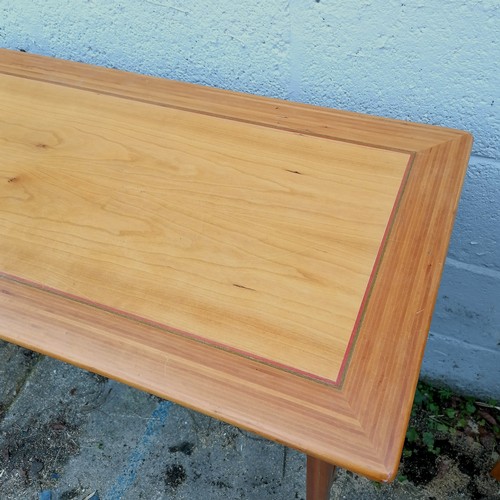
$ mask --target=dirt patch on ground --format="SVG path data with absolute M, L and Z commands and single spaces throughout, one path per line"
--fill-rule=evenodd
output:
M 9 498 L 16 498 L 16 491 L 21 492 L 32 485 L 40 491 L 56 484 L 61 470 L 70 457 L 79 452 L 79 441 L 80 427 L 89 411 L 93 409 L 98 402 L 105 378 L 84 371 L 81 376 L 77 378 L 70 376 L 72 367 L 59 363 L 27 350 L 1 342 L 0 347 L 0 491 Z
M 61 415 L 47 423 L 41 424 L 35 419 L 31 419 L 28 426 L 19 429 L 11 428 L 4 434 L 0 451 L 1 461 L 5 477 L 16 478 L 26 485 L 34 482 L 47 486 L 57 480 L 57 470 L 65 463 L 70 456 L 78 452 L 79 448 L 77 437 L 77 427 L 68 423 L 65 415 Z
M 483 402 L 477 401 L 473 398 L 461 397 L 446 389 L 433 387 L 427 384 L 420 383 L 417 390 L 403 455 L 399 480 L 408 481 L 425 489 L 431 498 L 500 499 L 500 484 L 490 476 L 490 472 L 500 456 L 500 427 L 499 422 L 500 408 L 495 401 Z

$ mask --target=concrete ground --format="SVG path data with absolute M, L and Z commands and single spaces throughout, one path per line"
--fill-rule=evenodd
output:
M 210 418 L 118 383 L 0 341 L 0 499 L 80 500 L 157 499 L 284 499 L 303 499 L 305 495 L 305 459 L 302 454 Z M 458 475 L 452 483 L 434 482 L 418 487 L 407 481 L 384 485 L 374 483 L 349 472 L 340 470 L 332 490 L 331 499 L 445 499 L 472 498 L 467 492 L 465 479 Z M 498 498 L 490 495 L 483 498 Z

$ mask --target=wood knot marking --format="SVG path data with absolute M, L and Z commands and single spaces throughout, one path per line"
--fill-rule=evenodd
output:
M 37 148 L 41 148 L 44 149 L 48 148 L 48 145 L 43 143 L 38 143 L 35 145 Z
M 244 289 L 253 291 L 257 291 L 254 289 L 240 284 L 234 283 L 233 283 L 233 286 Z
M 8 178 L 7 182 L 10 183 L 14 183 L 18 181 L 18 177 L 11 177 L 9 178 Z

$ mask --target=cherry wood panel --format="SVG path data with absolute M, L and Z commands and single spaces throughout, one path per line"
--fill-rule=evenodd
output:
M 337 140 L 378 149 L 402 152 L 412 159 L 364 307 L 354 343 L 339 386 L 335 387 L 265 364 L 139 320 L 19 279 L 0 268 L 0 337 L 111 377 L 256 432 L 269 438 L 296 448 L 313 457 L 383 481 L 393 479 L 396 473 L 422 356 L 472 141 L 469 134 L 459 131 L 389 120 L 222 91 L 9 51 L 0 51 L 0 72 L 55 85 L 89 90 L 108 96 L 121 96 L 165 107 L 188 110 L 232 121 Z
M 408 163 L 408 154 L 304 135 L 106 95 L 0 74 L 0 131 L 3 155 L 0 189 L 0 268 L 5 272 L 162 324 L 254 357 L 333 382 L 337 380 L 376 258 Z

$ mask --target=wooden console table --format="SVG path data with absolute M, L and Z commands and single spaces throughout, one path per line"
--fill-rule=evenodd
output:
M 0 338 L 129 384 L 305 452 L 308 456 L 308 499 L 327 498 L 334 464 L 383 482 L 393 479 L 397 471 L 416 383 L 472 140 L 465 132 L 368 116 L 246 95 L 1 49 L 0 53 Z

